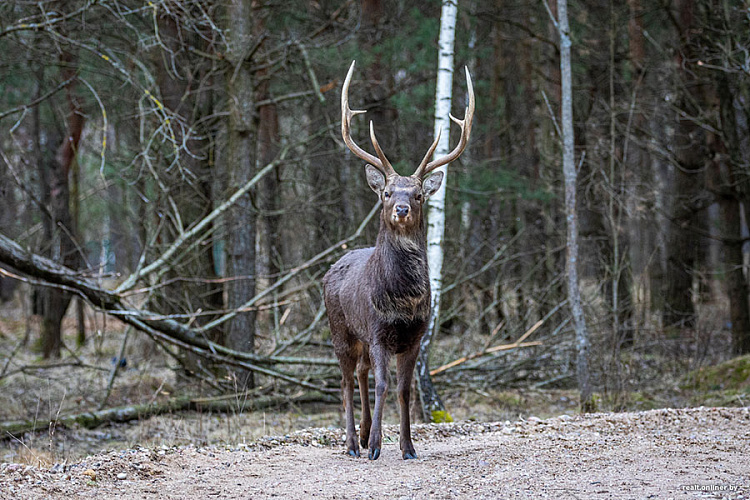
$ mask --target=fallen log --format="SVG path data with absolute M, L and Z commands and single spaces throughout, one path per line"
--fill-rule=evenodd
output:
M 74 271 L 51 260 L 28 251 L 9 238 L 0 233 L 0 262 L 9 266 L 23 273 L 79 295 L 98 308 L 154 338 L 160 339 L 214 361 L 259 373 L 310 389 L 325 392 L 338 392 L 331 389 L 314 386 L 304 381 L 293 378 L 267 366 L 278 364 L 291 364 L 337 366 L 338 362 L 334 358 L 326 359 L 274 356 L 264 356 L 249 352 L 237 351 L 207 340 L 203 333 L 171 319 L 162 317 L 149 311 L 128 307 L 126 302 L 120 294 L 101 287 L 93 281 L 81 276 Z
M 266 396 L 244 399 L 239 404 L 236 395 L 224 396 L 213 398 L 175 398 L 165 402 L 130 405 L 57 417 L 53 419 L 18 420 L 0 423 L 0 439 L 14 439 L 25 433 L 39 431 L 61 427 L 70 428 L 77 427 L 91 429 L 107 424 L 127 422 L 164 414 L 194 411 L 224 413 L 232 411 L 251 411 L 274 406 L 293 403 L 297 404 L 317 402 L 336 403 L 337 399 L 331 395 L 313 392 L 309 392 L 294 396 Z

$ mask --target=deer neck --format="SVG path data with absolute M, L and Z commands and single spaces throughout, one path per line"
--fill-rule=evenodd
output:
M 423 221 L 420 217 L 418 225 L 408 230 L 400 230 L 387 225 L 385 220 L 385 216 L 381 211 L 380 224 L 380 229 L 376 241 L 376 252 L 382 255 L 383 264 L 402 264 L 412 268 L 416 261 L 423 261 L 426 265 L 426 238 Z M 394 269 L 383 269 L 383 271 L 397 272 L 400 265 L 385 267 L 394 267 Z
M 426 320 L 429 313 L 429 303 L 430 289 L 426 250 L 426 239 L 422 226 L 411 232 L 399 234 L 384 227 L 382 219 L 374 253 L 368 263 L 372 280 L 372 304 L 384 319 L 391 321 L 403 321 Z

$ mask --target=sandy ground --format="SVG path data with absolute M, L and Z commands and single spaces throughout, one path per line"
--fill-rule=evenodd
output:
M 399 457 L 397 428 L 386 427 L 384 451 L 378 461 L 345 456 L 341 429 L 311 429 L 246 445 L 204 448 L 188 447 L 126 450 L 92 456 L 73 464 L 58 464 L 48 470 L 13 464 L 0 465 L 0 498 L 87 498 L 104 499 L 273 498 L 296 499 L 319 498 L 388 498 L 419 499 L 478 498 L 629 499 L 652 498 L 750 498 L 750 408 L 701 408 L 678 410 L 658 410 L 636 413 L 602 414 L 514 422 L 437 424 L 414 427 L 418 460 L 404 461 Z

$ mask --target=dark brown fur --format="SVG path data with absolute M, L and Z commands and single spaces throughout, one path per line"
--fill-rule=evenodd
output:
M 467 145 L 472 125 L 475 102 L 471 78 L 466 68 L 469 101 L 463 121 L 450 116 L 451 120 L 462 128 L 458 145 L 453 150 L 430 161 L 440 141 L 440 131 L 414 173 L 409 178 L 398 175 L 384 154 L 376 138 L 372 122 L 370 122 L 370 137 L 377 156 L 370 154 L 357 145 L 351 136 L 351 118 L 366 111 L 350 109 L 348 93 L 355 65 L 353 60 L 346 77 L 341 92 L 342 138 L 352 153 L 368 163 L 365 168 L 368 184 L 380 197 L 383 207 L 380 217 L 380 228 L 375 247 L 351 252 L 342 257 L 326 274 L 323 281 L 333 344 L 342 372 L 342 393 L 346 414 L 347 451 L 351 456 L 360 456 L 359 445 L 369 447 L 369 458 L 373 460 L 380 456 L 382 436 L 381 424 L 383 407 L 388 385 L 388 364 L 393 355 L 397 361 L 397 387 L 400 410 L 400 443 L 403 459 L 417 458 L 411 439 L 409 415 L 410 388 L 421 338 L 425 331 L 430 313 L 431 299 L 422 208 L 424 201 L 440 187 L 444 174 L 436 169 L 458 158 Z M 359 444 L 355 433 L 353 398 L 355 368 L 358 377 L 362 407 Z M 371 417 L 368 393 L 368 372 L 373 367 L 376 393 L 374 410 Z
M 400 409 L 400 442 L 403 458 L 417 458 L 410 436 L 409 408 L 411 383 L 420 340 L 426 328 L 430 310 L 430 290 L 422 209 L 423 201 L 439 187 L 443 174 L 435 175 L 422 182 L 411 177 L 394 176 L 388 179 L 368 166 L 368 181 L 373 190 L 379 193 L 383 202 L 383 209 L 380 215 L 380 228 L 375 247 L 349 252 L 333 265 L 323 279 L 324 291 L 334 348 L 342 371 L 342 393 L 346 411 L 347 449 L 352 456 L 359 456 L 359 446 L 368 447 L 370 459 L 378 459 L 381 447 L 381 425 L 383 405 L 388 387 L 388 367 L 391 356 L 397 359 L 397 387 Z M 356 439 L 353 404 L 354 373 L 356 368 L 362 405 L 359 444 Z M 368 376 L 370 367 L 374 370 L 376 396 L 373 416 L 369 415 Z M 398 211 L 404 212 L 408 206 L 407 216 L 399 216 Z

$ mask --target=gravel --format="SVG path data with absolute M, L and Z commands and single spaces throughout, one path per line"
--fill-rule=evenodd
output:
M 57 498 L 135 499 L 228 498 L 392 498 L 401 499 L 498 498 L 717 498 L 750 499 L 750 408 L 699 408 L 691 409 L 667 409 L 633 413 L 602 413 L 571 417 L 566 415 L 543 420 L 534 417 L 514 422 L 464 422 L 412 426 L 418 460 L 403 461 L 398 449 L 398 426 L 385 426 L 383 451 L 380 460 L 356 459 L 344 455 L 344 430 L 337 428 L 315 428 L 258 440 L 251 443 L 204 447 L 174 447 L 142 448 L 97 454 L 71 464 L 56 464 L 48 469 L 12 463 L 0 463 L 0 498 L 26 499 Z

